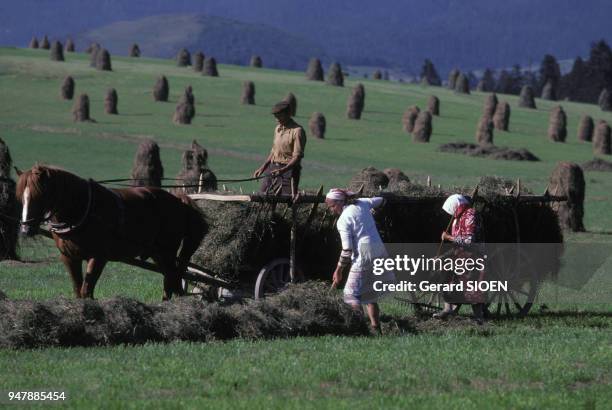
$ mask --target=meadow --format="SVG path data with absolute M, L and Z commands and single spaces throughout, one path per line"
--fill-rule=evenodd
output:
M 89 55 L 67 53 L 65 62 L 50 62 L 47 50 L 0 48 L 0 137 L 9 145 L 15 166 L 26 169 L 38 161 L 61 166 L 84 177 L 103 179 L 128 178 L 137 144 L 146 137 L 159 142 L 166 176 L 173 177 L 179 172 L 181 154 L 194 138 L 208 150 L 210 167 L 220 179 L 246 178 L 258 167 L 270 150 L 274 121 L 269 108 L 291 91 L 298 97 L 297 122 L 306 126 L 311 112 L 320 111 L 327 117 L 327 131 L 325 140 L 308 139 L 301 186 L 306 189 L 346 185 L 354 173 L 367 166 L 400 168 L 415 182 L 423 182 L 430 176 L 434 184 L 474 186 L 482 175 L 496 175 L 523 182 L 536 193 L 543 192 L 557 161 L 584 162 L 593 158 L 592 147 L 576 139 L 579 116 L 586 114 L 612 122 L 612 116 L 593 105 L 537 100 L 538 110 L 519 109 L 516 96 L 497 96 L 511 103 L 510 132 L 495 132 L 496 145 L 528 149 L 542 160 L 538 162 L 497 161 L 436 152 L 439 143 L 473 141 L 485 94 L 458 95 L 444 88 L 347 78 L 344 89 L 304 80 L 304 73 L 219 65 L 220 78 L 204 77 L 169 60 L 113 57 L 113 72 L 101 72 L 89 67 Z M 591 301 L 576 296 L 577 291 L 552 283 L 545 284 L 541 297 L 549 309 L 535 310 L 524 320 L 494 320 L 483 326 L 435 326 L 422 332 L 374 338 L 325 337 L 251 342 L 242 340 L 202 344 L 179 343 L 95 348 L 60 348 L 23 351 L 0 350 L 0 390 L 65 389 L 71 399 L 64 404 L 72 408 L 344 408 L 394 407 L 449 408 L 606 408 L 612 400 L 612 262 L 608 259 L 580 292 L 599 295 Z M 49 242 L 39 237 L 22 243 L 23 262 L 0 261 L 0 289 L 13 299 L 47 299 L 61 295 L 72 297 L 69 279 Z M 585 233 L 565 235 L 567 243 L 612 245 L 612 173 L 586 172 Z M 97 297 L 130 296 L 150 303 L 161 298 L 161 276 L 114 263 L 107 267 L 97 288 Z M 415 104 L 423 108 L 432 93 L 441 99 L 441 117 L 435 117 L 430 144 L 415 144 L 401 129 L 401 116 L 407 107 Z M 71 114 L 72 102 L 60 100 L 59 89 L 65 75 L 74 76 L 77 94 L 88 93 L 95 123 L 73 123 Z M 175 105 L 187 84 L 193 86 L 197 113 L 192 125 L 179 126 L 171 123 Z M 549 110 L 560 103 L 568 115 L 568 142 L 551 143 L 546 136 Z M 346 99 L 355 83 L 362 82 L 366 91 L 365 110 L 360 122 L 345 118 Z M 170 102 L 155 103 L 150 93 L 157 77 L 163 74 L 170 80 Z M 112 86 L 119 94 L 119 116 L 103 114 L 104 92 Z M 244 106 L 238 103 L 243 80 L 255 81 L 256 106 Z M 397 315 L 413 314 L 407 306 L 388 301 L 382 311 Z M 243 183 L 243 191 L 257 190 L 254 183 Z

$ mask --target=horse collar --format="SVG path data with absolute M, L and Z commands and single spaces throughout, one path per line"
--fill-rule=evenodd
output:
M 94 182 L 91 178 L 88 181 L 88 194 L 87 207 L 83 215 L 79 221 L 74 225 L 64 222 L 50 222 L 51 232 L 55 233 L 59 235 L 65 235 L 77 230 L 84 225 L 88 218 L 90 214 L 92 206 L 93 200 L 93 186 Z

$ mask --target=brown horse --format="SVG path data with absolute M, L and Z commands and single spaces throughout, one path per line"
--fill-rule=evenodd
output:
M 61 253 L 60 257 L 72 279 L 76 298 L 93 298 L 95 285 L 108 261 L 120 261 L 138 257 L 145 259 L 150 256 L 164 274 L 163 300 L 170 299 L 174 293 L 182 296 L 181 276 L 207 230 L 207 226 L 200 212 L 187 196 L 173 195 L 159 188 L 145 187 L 118 189 L 108 189 L 91 180 L 86 180 L 59 168 L 37 164 L 31 169 L 20 174 L 17 186 L 17 196 L 22 205 L 21 233 L 30 236 L 34 235 L 42 222 L 48 221 L 57 247 Z M 87 261 L 87 271 L 83 279 L 82 261 Z

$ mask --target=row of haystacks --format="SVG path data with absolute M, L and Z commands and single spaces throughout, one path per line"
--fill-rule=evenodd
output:
M 338 292 L 330 292 L 328 284 L 312 281 L 289 286 L 283 292 L 261 300 L 249 300 L 241 304 L 225 306 L 187 297 L 156 304 L 146 304 L 129 298 L 115 298 L 107 300 L 79 300 L 60 298 L 41 302 L 0 300 L 0 347 L 17 349 L 68 346 L 100 346 L 124 344 L 141 344 L 149 342 L 172 342 L 177 341 L 206 342 L 239 338 L 251 340 L 304 336 L 345 335 L 355 336 L 368 334 L 368 327 L 362 315 L 344 303 Z

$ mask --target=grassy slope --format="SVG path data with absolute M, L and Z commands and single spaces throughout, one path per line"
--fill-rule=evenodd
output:
M 521 179 L 536 190 L 543 190 L 554 164 L 560 160 L 586 161 L 592 157 L 590 145 L 577 143 L 575 133 L 579 117 L 585 113 L 612 121 L 612 115 L 601 113 L 597 107 L 563 102 L 569 121 L 569 143 L 556 145 L 546 140 L 548 109 L 554 104 L 538 100 L 539 111 L 516 109 L 516 97 L 507 96 L 513 108 L 510 133 L 496 133 L 496 144 L 528 148 L 544 161 L 537 163 L 502 162 L 436 153 L 438 143 L 460 140 L 472 141 L 484 95 L 458 96 L 444 89 L 366 81 L 366 111 L 361 122 L 344 119 L 344 108 L 353 80 L 343 89 L 305 81 L 300 73 L 220 66 L 221 78 L 206 78 L 162 60 L 113 58 L 113 73 L 100 73 L 88 67 L 88 56 L 68 54 L 66 63 L 51 63 L 45 51 L 0 49 L 0 136 L 8 142 L 16 164 L 24 169 L 37 160 L 60 165 L 85 176 L 102 179 L 128 176 L 137 140 L 150 135 L 162 144 L 162 157 L 168 177 L 178 173 L 181 148 L 195 138 L 209 149 L 211 167 L 222 179 L 248 176 L 269 150 L 273 121 L 268 108 L 290 90 L 298 96 L 298 121 L 306 126 L 310 112 L 321 111 L 327 116 L 328 132 L 326 141 L 308 140 L 303 183 L 305 187 L 344 185 L 354 171 L 366 166 L 400 167 L 417 181 L 431 175 L 435 184 L 474 184 L 480 175 L 494 174 Z M 0 351 L 0 367 L 4 376 L 0 388 L 66 387 L 73 396 L 72 405 L 120 406 L 130 399 L 133 407 L 213 404 L 218 407 L 303 405 L 335 407 L 386 405 L 440 407 L 449 403 L 490 407 L 492 403 L 513 407 L 575 407 L 581 404 L 603 406 L 610 397 L 612 359 L 609 305 L 587 306 L 602 313 L 573 313 L 568 316 L 536 315 L 524 321 L 492 323 L 482 332 L 470 328 L 411 336 L 376 339 L 324 338 L 251 343 L 242 341 L 202 345 L 179 344 L 91 349 L 52 349 L 28 352 Z M 45 298 L 69 293 L 68 279 L 62 267 L 55 262 L 21 265 L 0 263 L 0 288 L 13 298 Z M 570 236 L 570 241 L 611 241 L 604 233 L 612 230 L 612 218 L 608 211 L 612 176 L 602 173 L 587 173 L 586 226 L 592 233 Z M 160 277 L 112 263 L 100 281 L 98 298 L 122 294 L 150 301 L 160 298 Z M 442 117 L 435 118 L 432 144 L 412 144 L 400 129 L 402 111 L 411 104 L 423 106 L 431 92 L 441 98 Z M 58 98 L 60 80 L 69 73 L 75 77 L 78 92 L 89 93 L 96 124 L 76 124 L 71 121 L 70 104 Z M 176 102 L 187 83 L 194 87 L 197 115 L 193 126 L 176 126 L 170 121 Z M 153 103 L 149 90 L 160 73 L 170 78 L 171 103 Z M 104 90 L 114 86 L 119 94 L 119 117 L 103 114 Z M 37 259 L 56 254 L 41 239 L 24 245 L 25 257 Z M 255 81 L 257 106 L 241 106 L 238 101 L 243 80 Z M 589 284 L 593 289 L 610 287 L 609 265 Z M 400 312 L 400 307 L 388 303 L 386 310 Z M 553 310 L 569 307 L 552 305 Z

